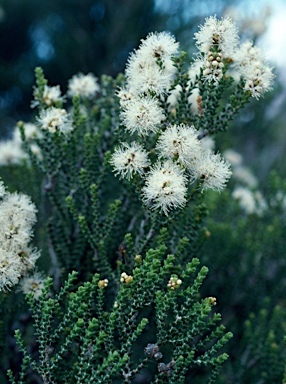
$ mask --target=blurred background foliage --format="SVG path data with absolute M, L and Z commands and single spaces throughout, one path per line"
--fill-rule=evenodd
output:
M 222 151 L 232 148 L 242 154 L 244 162 L 256 177 L 269 209 L 262 215 L 254 214 L 246 215 L 232 198 L 231 192 L 235 187 L 235 182 L 222 194 L 209 193 L 206 201 L 209 214 L 206 224 L 206 238 L 200 259 L 210 270 L 204 294 L 218 297 L 218 311 L 222 313 L 225 324 L 235 335 L 228 353 L 232 356 L 220 378 L 220 383 L 280 383 L 286 355 L 282 337 L 286 334 L 286 305 L 285 300 L 286 276 L 285 233 L 286 227 L 285 204 L 273 205 L 273 198 L 280 193 L 286 196 L 286 171 L 285 166 L 286 138 L 284 126 L 286 109 L 285 86 L 278 73 L 274 90 L 258 102 L 254 100 L 245 108 L 226 133 L 216 136 L 216 148 Z M 62 92 L 66 92 L 68 80 L 77 72 L 93 73 L 98 77 L 102 74 L 115 75 L 123 71 L 129 54 L 149 32 L 167 30 L 174 34 L 184 50 L 191 56 L 194 51 L 193 34 L 206 17 L 215 14 L 219 17 L 227 13 L 235 18 L 244 38 L 260 39 L 267 29 L 267 24 L 271 9 L 263 8 L 260 13 L 260 19 L 251 18 L 250 14 L 241 18 L 238 11 L 247 2 L 239 0 L 90 0 L 0 0 L 0 135 L 1 139 L 10 138 L 18 120 L 30 121 L 33 112 L 30 108 L 35 66 L 42 66 L 50 85 L 61 85 Z M 30 195 L 39 207 L 44 221 L 45 201 L 41 196 L 41 186 L 35 181 L 37 177 L 27 166 L 10 166 L 0 167 L 0 175 L 11 190 L 20 190 Z M 36 244 L 41 249 L 45 239 L 43 228 L 39 226 Z

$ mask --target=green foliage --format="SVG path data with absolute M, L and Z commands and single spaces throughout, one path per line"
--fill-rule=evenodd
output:
M 212 193 L 208 194 L 208 205 L 210 214 L 206 224 L 209 234 L 203 247 L 201 261 L 214 272 L 209 278 L 213 293 L 219 298 L 218 307 L 223 316 L 225 325 L 234 332 L 234 337 L 231 343 L 231 360 L 226 362 L 229 380 L 234 382 L 273 383 L 281 383 L 285 364 L 285 346 L 282 342 L 285 332 L 285 241 L 284 237 L 285 227 L 285 209 L 283 203 L 285 195 L 285 182 L 274 170 L 270 175 L 262 191 L 266 207 L 262 214 L 258 210 L 247 214 L 233 198 L 230 191 L 225 191 L 219 196 Z M 224 383 L 227 377 L 223 376 L 217 382 Z M 231 187 L 235 189 L 235 181 Z
M 85 283 L 74 290 L 74 282 L 78 274 L 72 272 L 58 294 L 54 294 L 52 289 L 52 279 L 47 278 L 41 297 L 35 302 L 32 293 L 28 295 L 29 305 L 33 315 L 38 354 L 33 358 L 25 345 L 19 330 L 14 332 L 23 360 L 19 380 L 15 379 L 9 370 L 10 383 L 24 383 L 29 366 L 44 382 L 67 383 L 89 383 L 95 381 L 99 383 L 131 382 L 139 372 L 147 370 L 154 372 L 151 379 L 150 373 L 145 377 L 155 383 L 183 383 L 187 372 L 194 370 L 196 366 L 212 366 L 216 371 L 228 356 L 219 351 L 231 337 L 231 333 L 225 333 L 223 325 L 213 329 L 221 318 L 219 314 L 212 313 L 212 308 L 215 303 L 215 298 L 199 299 L 199 289 L 207 273 L 207 269 L 203 267 L 194 278 L 199 261 L 194 258 L 182 272 L 183 283 L 174 290 L 166 285 L 174 266 L 176 255 L 166 255 L 166 247 L 162 246 L 156 249 L 150 249 L 139 265 L 132 270 L 128 280 L 115 281 L 116 286 L 106 288 L 104 280 L 100 280 L 99 274 L 95 274 L 90 282 Z M 155 332 L 150 332 L 149 319 L 154 316 L 156 320 Z

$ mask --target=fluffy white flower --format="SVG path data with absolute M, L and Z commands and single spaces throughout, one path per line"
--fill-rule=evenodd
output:
M 12 140 L 9 140 L 0 142 L 0 165 L 17 164 L 21 164 L 22 160 L 27 158 L 27 155 L 23 149 L 20 131 L 18 127 L 16 127 L 13 133 Z M 37 126 L 31 123 L 24 123 L 24 129 L 27 141 L 37 138 L 35 137 L 40 137 L 41 134 Z M 31 149 L 39 154 L 39 146 L 36 150 L 35 144 L 33 144 Z
M 41 253 L 35 249 L 30 248 L 28 244 L 32 236 L 32 226 L 36 220 L 36 208 L 29 197 L 20 193 L 15 193 L 11 194 L 6 192 L 2 182 L 0 180 L 0 195 L 1 199 L 0 204 L 0 291 L 5 290 L 18 283 L 20 277 L 25 275 L 29 269 L 33 269 L 36 261 Z
M 78 95 L 87 98 L 92 98 L 100 91 L 100 87 L 97 80 L 99 80 L 91 73 L 85 75 L 81 73 L 80 73 L 76 75 L 75 75 L 69 80 L 68 87 L 68 95 L 72 97 L 75 95 Z
M 13 194 L 6 194 L 3 200 L 0 204 L 0 210 L 1 214 L 0 219 L 0 238 L 1 247 L 7 250 L 17 252 L 25 247 L 30 240 L 32 235 L 32 226 L 36 220 L 36 209 L 34 204 L 33 204 L 28 196 L 21 194 L 15 193 Z
M 259 99 L 261 95 L 272 89 L 272 87 L 274 76 L 270 67 L 257 65 L 258 66 L 252 66 L 249 70 L 245 76 L 245 84 L 244 89 L 250 92 L 252 97 Z
M 211 189 L 216 191 L 220 191 L 225 188 L 226 184 L 232 173 L 230 169 L 230 165 L 222 158 L 221 158 L 220 154 L 214 154 L 211 150 L 207 150 L 202 153 L 201 159 L 200 157 L 196 162 L 192 170 L 194 177 L 202 180 L 202 190 Z
M 145 55 L 148 57 L 156 59 L 154 60 L 160 59 L 163 63 L 170 60 L 171 56 L 177 54 L 179 47 L 179 43 L 175 41 L 175 38 L 167 32 L 155 33 L 151 32 L 146 38 L 141 40 L 141 44 L 139 48 L 140 55 Z
M 182 170 L 178 165 L 174 164 L 169 160 L 162 165 L 159 163 L 154 166 L 148 174 L 146 178 L 146 184 L 143 188 L 143 199 L 146 204 L 152 203 L 152 209 L 159 209 L 164 212 L 165 215 L 168 215 L 169 210 L 173 208 L 182 207 L 186 204 L 186 194 L 187 190 L 186 183 L 186 178 Z
M 64 97 L 61 96 L 61 92 L 60 87 L 59 85 L 55 86 L 51 86 L 45 85 L 44 90 L 43 97 L 45 104 L 49 107 L 55 105 L 56 103 L 60 101 L 62 102 L 64 101 Z
M 249 40 L 247 40 L 238 47 L 233 57 L 233 61 L 237 69 L 239 67 L 241 71 L 251 63 L 256 62 L 261 62 L 261 63 L 265 61 L 265 54 L 261 48 L 253 45 L 253 41 Z
M 234 66 L 237 71 L 240 75 L 245 81 L 244 89 L 250 92 L 252 97 L 259 99 L 259 97 L 272 88 L 273 81 L 275 76 L 272 72 L 272 68 L 268 65 L 265 54 L 262 49 L 258 47 L 254 47 L 252 41 L 246 41 L 237 50 L 234 57 Z
M 55 86 L 51 86 L 45 85 L 43 95 L 43 100 L 46 106 L 49 107 L 56 105 L 56 103 L 60 101 L 63 102 L 65 101 L 65 96 L 64 98 L 61 94 L 60 86 L 59 85 Z M 33 100 L 31 103 L 31 107 L 33 108 L 39 105 L 39 101 L 37 100 Z
M 256 178 L 251 172 L 249 169 L 242 165 L 237 165 L 239 166 L 234 167 L 233 171 L 233 175 L 236 179 L 250 187 L 256 187 L 258 183 L 257 179 Z
M 195 158 L 199 156 L 201 151 L 201 146 L 199 141 L 197 138 L 198 133 L 193 126 L 187 126 L 182 124 L 180 125 L 174 125 L 167 128 L 161 135 L 157 143 L 156 148 L 159 152 L 161 157 L 169 159 L 175 159 L 180 163 L 185 166 L 189 166 L 193 162 Z
M 51 133 L 55 133 L 57 131 L 61 131 L 59 132 L 65 133 L 71 130 L 72 130 L 72 122 L 66 110 L 53 107 L 50 108 L 45 110 L 42 110 L 39 117 L 38 116 L 38 121 L 42 129 L 50 131 Z
M 25 295 L 29 293 L 33 293 L 35 301 L 36 300 L 38 300 L 41 294 L 44 287 L 44 282 L 45 278 L 44 274 L 39 272 L 35 272 L 33 275 L 25 277 L 21 280 L 20 285 L 20 289 Z
M 236 26 L 229 16 L 224 17 L 219 20 L 216 16 L 212 16 L 205 19 L 204 25 L 199 26 L 200 30 L 195 35 L 196 45 L 200 51 L 206 54 L 210 51 L 216 50 L 220 51 L 225 58 L 231 58 L 237 46 L 239 38 L 238 35 L 238 31 Z
M 35 204 L 32 202 L 30 197 L 24 194 L 15 192 L 15 193 L 8 193 L 0 204 L 1 210 L 2 215 L 6 215 L 10 217 L 21 215 L 28 224 L 29 225 L 33 225 L 36 221 L 36 214 L 37 210 Z
M 236 187 L 232 194 L 233 198 L 239 201 L 239 203 L 242 209 L 248 214 L 252 214 L 254 213 L 258 215 L 258 216 L 262 216 L 266 209 L 267 209 L 267 205 L 265 200 L 262 195 L 259 191 L 253 192 L 247 188 L 246 187 L 238 186 L 240 187 Z
M 24 246 L 17 253 L 17 254 L 21 261 L 21 274 L 22 276 L 26 274 L 27 272 L 28 271 L 34 269 L 36 261 L 40 256 L 41 252 L 35 248 Z
M 166 92 L 171 85 L 176 69 L 173 65 L 172 56 L 178 52 L 178 47 L 179 45 L 172 36 L 165 32 L 160 33 L 152 33 L 148 35 L 146 39 L 142 39 L 138 50 L 132 53 L 129 58 L 126 68 L 126 75 L 129 86 L 138 94 L 147 93 L 150 91 L 160 95 Z
M 158 95 L 163 95 L 170 87 L 172 83 L 175 71 L 175 67 L 171 67 L 168 71 L 162 69 L 157 63 L 153 63 L 148 60 L 140 59 L 134 54 L 133 54 L 128 61 L 128 65 L 126 69 L 126 74 L 128 83 L 132 88 L 136 94 L 142 94 L 152 92 Z
M 131 144 L 126 143 L 122 143 L 121 147 L 117 148 L 112 156 L 111 163 L 113 165 L 115 174 L 120 175 L 121 177 L 129 179 L 133 177 L 133 175 L 137 173 L 142 174 L 144 170 L 144 168 L 148 167 L 150 163 L 147 152 L 143 149 L 141 145 L 133 141 Z
M 157 100 L 153 98 L 149 97 L 138 97 L 131 101 L 126 104 L 123 110 L 120 115 L 123 123 L 126 129 L 132 133 L 137 132 L 139 135 L 144 136 L 152 132 L 156 133 L 161 123 L 165 118 L 164 111 L 159 105 Z
M 21 262 L 20 258 L 11 251 L 8 251 L 0 247 L 0 291 L 8 289 L 17 284 L 21 275 Z
M 256 206 L 255 200 L 252 191 L 251 192 L 248 188 L 242 187 L 237 187 L 232 193 L 232 197 L 236 200 L 238 200 L 242 209 L 248 214 L 251 214 L 255 212 Z
M 120 104 L 122 108 L 135 98 L 135 93 L 133 90 L 125 88 L 120 88 L 116 93 L 119 99 Z
M 20 164 L 22 161 L 26 156 L 26 155 L 22 149 L 21 144 L 20 142 L 13 140 L 6 140 L 8 141 L 4 141 L 0 142 L 0 165 L 16 164 Z

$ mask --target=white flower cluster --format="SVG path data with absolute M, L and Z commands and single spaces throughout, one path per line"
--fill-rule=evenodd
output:
M 190 80 L 194 82 L 196 76 L 200 76 L 200 71 L 202 70 L 204 80 L 216 83 L 219 83 L 225 70 L 232 67 L 232 77 L 242 78 L 244 82 L 244 89 L 250 92 L 251 96 L 257 99 L 266 92 L 271 89 L 274 77 L 272 70 L 265 59 L 265 55 L 259 47 L 254 47 L 252 41 L 247 41 L 240 45 L 239 44 L 238 30 L 234 23 L 229 16 L 218 19 L 214 16 L 205 19 L 205 23 L 199 27 L 201 29 L 195 35 L 196 45 L 200 52 L 197 58 L 192 65 L 189 72 Z
M 127 85 L 125 89 L 119 90 L 117 94 L 119 98 L 122 109 L 120 116 L 123 124 L 128 131 L 134 134 L 135 132 L 141 136 L 146 136 L 152 133 L 156 133 L 165 117 L 164 111 L 160 105 L 159 101 L 155 96 L 159 96 L 167 93 L 173 81 L 176 69 L 173 63 L 172 56 L 178 53 L 178 44 L 172 36 L 165 32 L 161 33 L 150 33 L 145 40 L 141 40 L 141 44 L 137 51 L 133 52 L 129 58 L 126 70 Z
M 59 85 L 55 86 L 51 86 L 45 85 L 43 95 L 43 100 L 44 104 L 48 107 L 54 106 L 59 102 L 63 103 L 65 100 L 65 96 L 62 96 L 61 93 L 60 87 Z M 36 107 L 40 104 L 39 100 L 34 100 L 30 103 L 32 108 Z
M 213 153 L 209 148 L 204 147 L 202 141 L 198 139 L 198 133 L 193 126 L 182 125 L 172 125 L 162 132 L 157 141 L 155 151 L 158 155 L 158 159 L 153 166 L 150 167 L 151 162 L 148 157 L 148 153 L 142 146 L 135 142 L 130 145 L 123 143 L 122 146 L 116 149 L 112 156 L 111 163 L 113 165 L 115 174 L 120 176 L 129 180 L 136 174 L 144 177 L 145 181 L 145 185 L 142 190 L 143 201 L 154 209 L 160 209 L 166 216 L 171 208 L 184 207 L 187 201 L 186 196 L 187 194 L 188 184 L 200 179 L 202 191 L 206 189 L 212 189 L 216 191 L 220 191 L 224 189 L 227 181 L 231 175 L 230 167 L 228 163 L 217 154 Z
M 53 133 L 57 132 L 66 133 L 72 130 L 72 122 L 71 118 L 65 109 L 62 109 L 54 107 L 49 107 L 51 108 L 41 110 L 40 115 L 37 119 L 40 126 L 43 130 L 47 130 Z
M 29 293 L 33 294 L 35 300 L 38 300 L 41 294 L 44 287 L 44 283 L 45 277 L 43 273 L 39 272 L 34 272 L 32 275 L 26 276 L 22 278 L 19 285 L 20 285 L 20 289 L 25 295 Z
M 269 66 L 265 57 L 265 54 L 261 48 L 253 46 L 253 41 L 245 41 L 236 52 L 234 59 L 234 64 L 235 68 L 240 76 L 244 79 L 245 83 L 244 89 L 250 92 L 252 97 L 257 99 L 266 92 L 271 89 L 273 82 L 274 78 L 274 74 L 272 72 L 272 68 Z
M 21 164 L 22 160 L 27 158 L 26 154 L 22 147 L 22 142 L 19 129 L 20 128 L 16 127 L 12 135 L 12 139 L 0 142 L 0 165 Z M 31 151 L 37 156 L 41 156 L 39 147 L 33 141 L 38 137 L 40 137 L 40 133 L 38 129 L 35 124 L 29 123 L 24 123 L 24 130 L 26 139 L 30 144 Z
M 196 163 L 196 167 L 194 171 L 196 178 L 200 178 L 203 180 L 202 185 L 202 190 L 209 189 L 216 191 L 222 191 L 226 186 L 226 184 L 232 173 L 230 169 L 230 164 L 221 157 L 219 153 L 216 154 L 209 150 L 205 151 L 202 151 L 202 155 L 198 162 Z
M 115 174 L 130 180 L 136 175 L 143 178 L 142 198 L 146 205 L 154 209 L 158 209 L 167 215 L 171 209 L 184 207 L 187 202 L 188 185 L 196 180 L 200 181 L 201 190 L 210 189 L 221 191 L 225 186 L 231 174 L 230 167 L 219 155 L 214 153 L 212 149 L 213 141 L 205 139 L 199 140 L 199 133 L 193 125 L 179 124 L 162 124 L 167 119 L 165 111 L 161 106 L 163 93 L 170 101 L 173 92 L 180 93 L 182 88 L 179 83 L 175 90 L 170 92 L 175 70 L 171 56 L 178 53 L 178 46 L 173 37 L 166 33 L 149 34 L 146 40 L 142 40 L 139 49 L 131 55 L 126 70 L 127 86 L 119 90 L 117 94 L 120 100 L 122 122 L 126 131 L 132 135 L 137 134 L 139 142 L 134 141 L 130 144 L 124 142 L 114 152 L 111 159 Z M 149 151 L 145 148 L 145 142 L 150 136 L 155 143 Z M 156 72 L 156 81 L 153 80 Z M 177 95 L 172 96 L 175 100 Z
M 71 117 L 67 111 L 61 107 L 62 103 L 66 100 L 66 96 L 72 97 L 75 95 L 81 96 L 82 98 L 89 99 L 93 98 L 100 90 L 100 87 L 98 83 L 98 79 L 91 73 L 86 75 L 79 73 L 71 78 L 68 83 L 68 90 L 67 95 L 62 96 L 61 91 L 59 86 L 51 86 L 45 85 L 42 97 L 45 105 L 45 108 L 40 111 L 40 115 L 37 119 L 39 125 L 43 130 L 47 130 L 52 133 L 58 132 L 67 133 L 73 129 L 72 121 Z M 31 104 L 32 107 L 36 107 L 40 104 L 39 100 L 33 100 Z
M 200 30 L 195 35 L 196 45 L 200 51 L 206 54 L 210 51 L 215 51 L 220 52 L 224 58 L 231 58 L 237 46 L 239 38 L 237 28 L 232 20 L 229 16 L 224 17 L 220 20 L 215 17 L 217 16 L 212 16 L 205 19 L 204 25 L 199 26 Z
M 255 214 L 259 216 L 262 216 L 264 212 L 265 212 L 267 208 L 267 204 L 264 198 L 260 192 L 258 191 L 253 191 L 246 187 L 239 186 L 234 189 L 234 190 L 232 194 L 233 198 L 239 202 L 240 207 L 244 210 L 246 214 Z
M 131 132 L 132 134 L 136 132 L 141 136 L 145 136 L 151 133 L 156 133 L 161 123 L 165 118 L 164 111 L 159 105 L 158 100 L 150 96 L 143 96 L 139 97 L 135 97 L 131 102 L 126 102 L 124 108 L 121 112 L 121 118 L 124 125 L 127 131 Z
M 122 143 L 122 146 L 116 149 L 113 155 L 110 163 L 114 166 L 115 174 L 127 179 L 130 180 L 135 173 L 143 174 L 144 169 L 148 167 L 150 163 L 147 152 L 143 148 L 142 146 L 135 142 L 133 142 L 129 145 L 128 143 Z
M 148 93 L 150 91 L 158 95 L 165 93 L 169 88 L 173 80 L 176 69 L 173 64 L 172 56 L 178 53 L 179 43 L 175 41 L 174 37 L 165 32 L 160 33 L 150 33 L 145 40 L 141 39 L 141 44 L 137 51 L 133 52 L 129 58 L 126 70 L 126 75 L 129 88 L 136 94 Z
M 18 283 L 21 277 L 25 276 L 27 272 L 33 269 L 36 261 L 40 255 L 39 251 L 29 246 L 29 243 L 33 235 L 32 227 L 36 221 L 36 207 L 31 201 L 29 197 L 20 193 L 10 193 L 6 192 L 2 182 L 0 182 L 0 290 L 6 290 Z
M 166 161 L 162 166 L 159 162 L 151 169 L 146 178 L 146 184 L 143 188 L 143 201 L 148 204 L 153 204 L 153 209 L 159 208 L 161 210 L 167 215 L 170 208 L 175 208 L 179 207 L 182 208 L 186 203 L 186 197 L 187 189 L 186 182 L 187 180 L 182 168 L 170 161 Z
M 190 167 L 195 163 L 197 158 L 200 157 L 201 147 L 199 140 L 197 138 L 197 131 L 193 127 L 189 127 L 184 125 L 176 126 L 178 125 L 174 125 L 167 128 L 161 135 L 157 143 L 156 147 L 159 152 L 159 157 L 166 158 L 172 160 L 174 157 L 181 164 L 185 166 Z
M 81 73 L 80 73 L 76 75 L 75 75 L 69 80 L 68 89 L 68 96 L 73 97 L 74 95 L 78 95 L 84 98 L 88 98 L 90 99 L 94 97 L 100 90 L 100 87 L 98 83 L 98 79 L 91 73 L 85 75 Z
M 0 165 L 2 166 L 14 164 L 21 164 L 21 163 L 26 156 L 22 148 L 20 143 L 16 142 L 13 140 L 5 140 L 0 142 Z
M 243 211 L 247 214 L 255 214 L 259 216 L 263 215 L 267 208 L 267 204 L 263 196 L 259 190 L 257 190 L 258 182 L 256 178 L 248 168 L 243 165 L 243 159 L 242 155 L 232 149 L 227 149 L 223 154 L 226 159 L 230 162 L 233 168 L 233 176 L 235 180 L 239 183 L 234 189 L 232 193 L 232 197 L 237 200 L 239 204 Z
M 200 52 L 198 58 L 193 66 L 194 73 L 199 75 L 201 67 L 202 67 L 204 79 L 207 81 L 219 82 L 223 75 L 223 70 L 226 62 L 232 60 L 238 44 L 239 39 L 237 28 L 232 20 L 227 16 L 221 19 L 217 19 L 215 15 L 205 19 L 205 23 L 199 27 L 201 29 L 195 35 L 196 45 Z
M 25 138 L 29 143 L 30 149 L 37 157 L 41 158 L 41 152 L 39 147 L 36 143 L 37 139 L 41 138 L 42 134 L 41 129 L 46 130 L 52 133 L 58 132 L 67 133 L 73 129 L 72 119 L 69 113 L 64 109 L 59 107 L 62 103 L 66 101 L 66 96 L 71 96 L 78 95 L 84 98 L 92 98 L 100 91 L 100 87 L 95 76 L 90 73 L 87 75 L 80 74 L 74 75 L 69 81 L 67 95 L 62 95 L 59 86 L 51 86 L 45 85 L 42 97 L 45 107 L 41 110 L 39 115 L 36 120 L 40 129 L 34 124 L 30 123 L 24 123 Z M 17 126 L 12 134 L 12 138 L 8 140 L 0 141 L 0 166 L 4 165 L 19 164 L 28 159 L 27 155 L 23 149 L 20 132 Z M 36 99 L 31 102 L 32 108 L 40 105 L 40 101 Z M 34 92 L 38 93 L 37 87 Z M 133 131 L 131 125 L 129 130 Z M 142 131 L 146 131 L 145 127 Z

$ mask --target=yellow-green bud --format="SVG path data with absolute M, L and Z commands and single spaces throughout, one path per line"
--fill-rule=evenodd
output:
M 102 280 L 101 279 L 98 283 L 98 287 L 100 288 L 104 288 L 108 286 L 108 280 L 106 279 Z
M 140 255 L 136 255 L 134 259 L 136 263 L 141 263 L 142 260 L 142 256 Z

